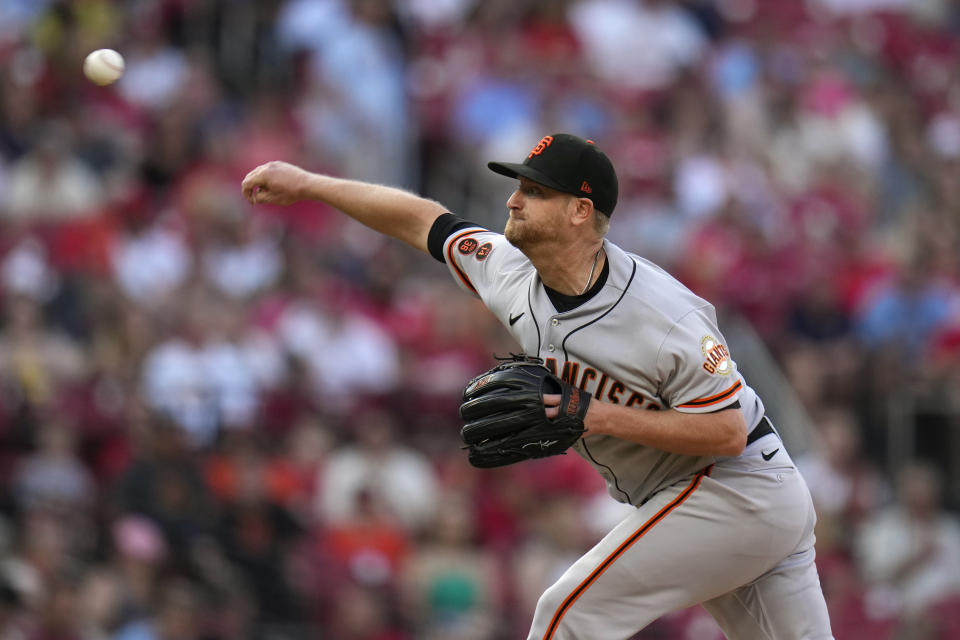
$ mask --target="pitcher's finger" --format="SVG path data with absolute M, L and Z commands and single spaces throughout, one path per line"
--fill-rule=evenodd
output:
M 256 190 L 259 185 L 260 187 L 260 178 L 261 172 L 259 167 L 246 174 L 248 175 L 243 179 L 241 188 L 243 196 L 252 203 L 256 203 Z
M 550 407 L 554 407 L 559 406 L 562 398 L 561 394 L 544 394 L 543 398 L 545 406 Z

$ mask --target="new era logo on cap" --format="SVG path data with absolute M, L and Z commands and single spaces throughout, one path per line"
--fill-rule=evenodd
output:
M 589 198 L 597 210 L 610 215 L 615 207 L 618 195 L 618 182 L 612 163 L 602 151 L 591 141 L 570 134 L 559 133 L 545 136 L 536 144 L 522 164 L 515 163 L 489 162 L 488 167 L 495 172 L 513 178 L 524 177 L 549 187 L 578 196 Z

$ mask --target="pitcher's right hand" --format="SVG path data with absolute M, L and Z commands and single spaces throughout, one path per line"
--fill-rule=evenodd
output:
M 288 205 L 305 198 L 306 185 L 309 181 L 310 173 L 301 168 L 283 161 L 271 161 L 257 167 L 248 173 L 242 182 L 242 192 L 244 197 L 253 204 L 265 204 Z

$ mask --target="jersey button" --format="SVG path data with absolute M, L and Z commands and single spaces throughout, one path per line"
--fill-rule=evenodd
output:
M 549 352 L 553 352 L 555 351 L 555 347 L 553 344 L 549 344 L 551 345 L 548 345 L 548 350 Z
M 557 326 L 561 323 L 560 322 L 557 318 L 553 318 L 552 320 L 552 324 L 553 326 Z

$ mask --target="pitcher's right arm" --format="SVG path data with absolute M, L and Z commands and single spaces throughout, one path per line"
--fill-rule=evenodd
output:
M 430 229 L 436 219 L 447 210 L 437 202 L 397 188 L 313 173 L 286 162 L 272 161 L 259 166 L 249 172 L 242 182 L 242 193 L 251 203 L 286 205 L 305 200 L 326 203 L 374 230 L 399 239 L 424 252 L 428 252 L 427 241 Z

